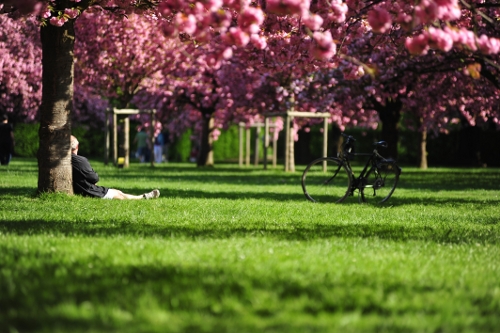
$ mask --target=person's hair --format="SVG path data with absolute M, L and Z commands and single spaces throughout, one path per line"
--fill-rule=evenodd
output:
M 7 114 L 2 114 L 0 117 L 1 121 L 9 120 L 8 119 L 8 118 Z
M 78 140 L 72 135 L 71 136 L 71 150 L 73 150 L 77 149 L 77 148 L 79 144 Z

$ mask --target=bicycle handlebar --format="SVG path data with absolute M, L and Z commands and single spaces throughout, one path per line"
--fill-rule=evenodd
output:
M 353 136 L 345 134 L 346 133 L 341 133 L 341 136 L 345 138 L 347 138 L 347 142 L 351 142 L 349 141 L 355 142 L 356 140 Z

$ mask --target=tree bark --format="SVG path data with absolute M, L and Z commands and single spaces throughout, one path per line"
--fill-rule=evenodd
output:
M 39 149 L 37 154 L 38 160 L 38 193 L 49 192 L 60 192 L 73 194 L 70 142 L 71 128 L 70 115 L 73 105 L 73 84 L 74 62 L 73 54 L 75 37 L 74 30 L 74 20 L 70 20 L 61 27 L 56 27 L 49 24 L 41 28 L 42 54 L 42 81 L 43 85 L 42 92 L 42 101 L 40 109 Z
M 380 153 L 387 158 L 392 158 L 396 159 L 398 157 L 398 153 L 399 131 L 398 126 L 401 115 L 402 103 L 398 97 L 397 99 L 393 100 L 386 100 L 385 106 L 379 103 L 375 103 L 375 109 L 378 113 L 380 119 L 382 123 L 382 128 L 381 139 L 388 143 L 388 148 Z
M 213 114 L 215 110 L 213 112 L 207 111 L 202 112 L 202 120 L 203 122 L 202 127 L 202 131 L 200 141 L 200 148 L 198 157 L 197 162 L 197 166 L 214 166 L 213 151 L 213 139 L 214 123 L 214 119 Z
M 420 142 L 419 147 L 420 145 L 419 154 L 420 160 L 419 167 L 424 170 L 428 168 L 427 153 L 426 147 L 427 143 L 427 132 L 426 128 L 422 128 L 420 132 Z

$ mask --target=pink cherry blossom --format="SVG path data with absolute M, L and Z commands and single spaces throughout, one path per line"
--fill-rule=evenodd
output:
M 54 26 L 61 27 L 67 22 L 67 19 L 62 16 L 60 17 L 53 17 L 49 19 L 50 24 Z
M 331 13 L 329 14 L 329 18 L 333 21 L 337 23 L 340 23 L 345 21 L 347 12 L 348 12 L 348 5 L 340 0 L 332 0 L 331 3 Z
M 336 46 L 333 41 L 331 33 L 328 31 L 324 32 L 316 32 L 312 35 L 315 42 L 312 51 L 313 56 L 317 59 L 323 60 L 327 60 L 331 58 L 335 55 L 336 51 Z
M 383 33 L 387 31 L 391 26 L 392 24 L 392 20 L 390 14 L 384 8 L 378 7 L 373 10 L 370 11 L 368 15 L 368 22 L 372 28 L 375 32 Z
M 281 15 L 300 15 L 300 16 L 304 15 L 309 8 L 310 4 L 310 0 L 267 0 L 267 10 L 270 12 Z
M 484 54 L 498 54 L 500 51 L 500 39 L 494 38 L 490 38 L 486 35 L 482 35 L 477 39 L 477 43 L 480 51 Z
M 451 50 L 453 46 L 453 40 L 445 31 L 431 27 L 430 27 L 427 32 L 428 40 L 430 48 L 431 47 L 433 47 L 444 51 L 447 52 Z
M 250 40 L 250 38 L 248 34 L 239 28 L 233 27 L 229 29 L 228 33 L 223 36 L 224 41 L 229 44 L 233 44 L 239 46 L 244 46 L 248 44 Z
M 429 48 L 428 41 L 428 37 L 424 34 L 423 34 L 416 36 L 407 38 L 405 42 L 405 45 L 411 54 L 418 55 L 423 55 L 427 54 Z
M 316 31 L 314 30 L 319 30 L 323 24 L 323 20 L 320 15 L 312 14 L 310 15 L 306 15 L 303 19 L 304 25 L 311 29 L 311 30 Z
M 67 8 L 64 10 L 64 14 L 68 16 L 71 19 L 75 19 L 79 14 L 79 10 L 75 8 Z

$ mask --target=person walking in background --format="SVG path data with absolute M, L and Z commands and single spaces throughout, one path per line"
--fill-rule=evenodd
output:
M 8 117 L 5 113 L 0 116 L 0 165 L 8 165 L 11 159 L 14 152 L 14 148 L 15 142 L 14 137 L 13 128 L 12 124 L 8 123 Z
M 136 156 L 140 161 L 141 163 L 148 162 L 149 162 L 149 157 L 148 140 L 148 136 L 146 132 L 144 127 L 142 127 L 138 132 L 135 137 L 133 142 L 137 145 L 137 149 Z
M 158 164 L 162 163 L 163 149 L 164 144 L 164 140 L 163 133 L 159 132 L 155 138 L 154 143 L 154 153 L 155 163 L 159 163 Z
M 150 192 L 139 195 L 134 195 L 126 194 L 119 190 L 96 185 L 99 180 L 99 176 L 98 175 L 91 166 L 88 160 L 84 157 L 78 155 L 79 143 L 76 137 L 71 136 L 71 156 L 72 166 L 73 188 L 74 193 L 77 194 L 89 197 L 96 197 L 104 199 L 134 200 L 143 199 L 149 199 L 158 198 L 160 195 L 160 191 L 156 189 Z

